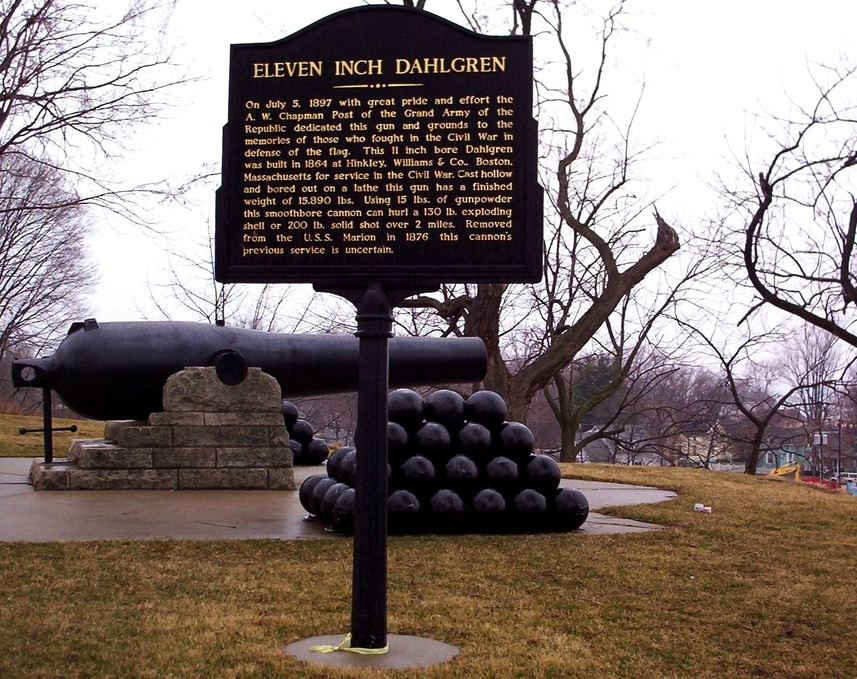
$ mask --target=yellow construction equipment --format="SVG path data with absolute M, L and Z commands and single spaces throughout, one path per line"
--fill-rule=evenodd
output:
M 777 467 L 768 474 L 775 477 L 792 475 L 795 481 L 801 481 L 801 466 L 798 462 Z

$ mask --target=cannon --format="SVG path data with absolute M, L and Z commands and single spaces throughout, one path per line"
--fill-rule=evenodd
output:
M 99 323 L 94 319 L 74 323 L 52 357 L 14 360 L 12 367 L 13 384 L 17 387 L 38 387 L 54 390 L 68 407 L 84 417 L 100 420 L 121 419 L 146 419 L 150 413 L 163 410 L 162 388 L 169 376 L 187 367 L 214 366 L 224 381 L 240 381 L 247 366 L 258 367 L 275 378 L 288 396 L 306 396 L 357 390 L 359 340 L 351 335 L 280 334 L 190 322 L 117 322 Z M 403 338 L 389 340 L 389 380 L 392 387 L 474 382 L 483 379 L 487 363 L 485 347 L 479 338 Z

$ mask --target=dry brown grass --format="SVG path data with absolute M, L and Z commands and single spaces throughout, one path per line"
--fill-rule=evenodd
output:
M 413 537 L 391 538 L 389 545 L 389 631 L 429 637 L 460 647 L 459 657 L 435 668 L 389 672 L 392 677 L 587 677 L 854 677 L 857 551 L 857 498 L 803 486 L 730 474 L 677 469 L 616 468 L 588 465 L 564 469 L 589 478 L 647 483 L 676 490 L 680 495 L 671 502 L 615 510 L 625 516 L 664 525 L 659 532 L 610 536 L 570 535 Z M 380 675 L 305 664 L 283 654 L 283 645 L 303 638 L 347 631 L 350 612 L 351 541 L 168 542 L 1 544 L 0 677 L 375 677 Z M 695 501 L 712 505 L 712 515 L 693 512 Z
M 42 427 L 42 418 L 38 416 L 10 415 L 0 415 L 0 457 L 44 457 L 43 433 L 29 433 L 23 436 L 19 432 L 20 428 L 36 429 Z M 97 439 L 103 438 L 104 432 L 104 422 L 99 422 L 87 420 L 57 418 L 53 420 L 54 427 L 63 427 L 74 425 L 78 427 L 77 433 L 67 432 L 55 432 L 53 439 L 54 453 L 55 457 L 66 457 L 70 443 L 74 438 Z

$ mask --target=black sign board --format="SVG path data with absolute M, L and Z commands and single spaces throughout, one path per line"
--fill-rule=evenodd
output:
M 278 42 L 231 46 L 228 124 L 224 128 L 222 185 L 217 194 L 216 239 L 216 278 L 223 282 L 312 282 L 324 287 L 376 283 L 417 288 L 444 282 L 526 282 L 540 279 L 542 243 L 542 191 L 537 182 L 537 131 L 532 115 L 532 45 L 530 37 L 484 37 L 417 9 L 370 6 L 336 13 Z

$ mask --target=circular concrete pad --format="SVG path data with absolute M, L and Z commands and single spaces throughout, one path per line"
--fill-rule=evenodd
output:
M 375 655 L 365 655 L 343 651 L 323 652 L 309 650 L 314 646 L 337 646 L 343 641 L 345 634 L 313 637 L 292 643 L 285 647 L 285 652 L 303 661 L 340 667 L 384 669 L 423 667 L 443 663 L 457 655 L 459 648 L 438 641 L 414 636 L 392 634 L 387 636 L 389 649 L 387 653 Z

